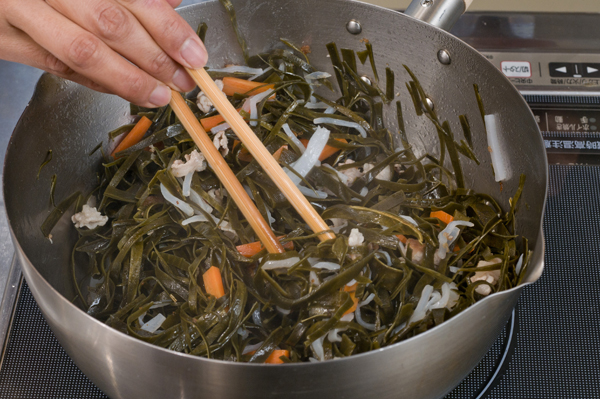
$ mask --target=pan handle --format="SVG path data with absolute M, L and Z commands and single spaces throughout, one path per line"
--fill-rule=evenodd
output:
M 430 24 L 444 30 L 449 31 L 471 4 L 473 0 L 413 0 L 405 12 L 405 14 Z

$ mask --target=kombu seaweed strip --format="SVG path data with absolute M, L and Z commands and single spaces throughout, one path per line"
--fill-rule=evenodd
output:
M 41 230 L 44 237 L 48 237 L 54 227 L 65 213 L 73 206 L 81 195 L 80 191 L 72 194 L 64 200 L 57 205 L 50 213 L 46 219 L 41 226 Z
M 229 0 L 219 0 L 222 5 L 228 13 L 231 23 L 236 35 L 237 40 L 243 53 L 244 58 L 247 62 L 249 58 L 249 53 L 246 40 L 244 36 L 241 31 L 237 22 L 237 17 L 236 12 L 232 4 Z
M 54 173 L 51 177 L 51 183 L 49 199 L 51 205 L 54 206 L 55 206 L 55 194 L 57 179 L 57 175 L 55 174 Z
M 486 125 L 485 120 L 485 110 L 484 106 L 483 101 L 479 92 L 479 85 L 475 84 L 473 85 L 476 98 L 481 117 L 485 128 Z
M 205 43 L 206 35 L 208 29 L 208 25 L 204 22 L 199 24 L 197 29 L 196 32 L 198 36 L 203 43 Z
M 52 151 L 53 150 L 49 149 L 46 155 L 44 160 L 40 166 L 38 171 L 37 178 L 38 179 L 39 179 L 41 171 L 52 159 Z

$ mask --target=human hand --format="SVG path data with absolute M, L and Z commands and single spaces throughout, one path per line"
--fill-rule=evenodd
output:
M 81 84 L 98 91 L 116 94 L 133 103 L 147 107 L 165 106 L 170 100 L 170 87 L 178 91 L 190 91 L 195 85 L 183 67 L 200 68 L 206 64 L 207 54 L 203 44 L 189 24 L 172 9 L 180 4 L 180 0 L 0 0 L 0 59 L 27 64 Z

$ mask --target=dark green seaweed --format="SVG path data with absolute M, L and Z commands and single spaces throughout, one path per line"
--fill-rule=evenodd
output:
M 94 229 L 78 228 L 79 238 L 73 250 L 71 267 L 78 301 L 89 314 L 136 338 L 174 351 L 228 361 L 264 363 L 275 348 L 289 351 L 278 360 L 288 363 L 350 356 L 393 344 L 433 328 L 486 296 L 485 292 L 512 288 L 521 281 L 531 256 L 527 241 L 518 236 L 514 215 L 526 184 L 523 176 L 506 212 L 488 195 L 475 193 L 466 186 L 461 161 L 479 163 L 473 149 L 471 129 L 466 114 L 459 117 L 465 140 L 457 140 L 449 124 L 427 104 L 427 93 L 415 74 L 406 66 L 411 79 L 406 86 L 417 115 L 426 118 L 437 132 L 439 154 L 415 154 L 408 138 L 421 132 L 411 132 L 400 102 L 396 102 L 397 132 L 386 127 L 385 104 L 395 98 L 395 72 L 387 67 L 385 93 L 380 87 L 372 46 L 367 40 L 365 50 L 341 49 L 331 42 L 327 46 L 335 77 L 309 82 L 303 77 L 316 70 L 300 47 L 286 39 L 280 39 L 287 47 L 249 57 L 230 2 L 223 0 L 245 55 L 251 65 L 269 69 L 255 81 L 275 85 L 276 99 L 265 98 L 258 104 L 256 126 L 251 127 L 272 154 L 279 150 L 279 164 L 297 177 L 308 190 L 307 198 L 336 233 L 336 239 L 321 243 L 275 185 L 248 154 L 229 129 L 224 132 L 229 144 L 226 160 L 276 234 L 294 246 L 284 254 L 267 254 L 264 249 L 249 257 L 242 256 L 236 247 L 257 241 L 257 237 L 210 168 L 191 174 L 190 196 L 185 194 L 184 178 L 175 177 L 173 164 L 183 162 L 197 148 L 168 106 L 155 111 L 133 106 L 133 114 L 151 116 L 153 124 L 143 141 L 120 153 L 118 159 L 106 159 L 99 170 L 99 185 L 87 198 L 75 193 L 56 206 L 42 226 L 43 235 L 50 238 L 53 226 L 74 204 L 77 212 L 83 200 L 93 196 L 110 222 Z M 302 156 L 302 148 L 283 130 L 288 128 L 301 140 L 310 140 L 316 131 L 315 118 L 360 124 L 366 133 L 364 138 L 355 128 L 329 123 L 323 125 L 330 131 L 328 145 L 338 150 L 304 176 L 298 174 L 295 162 Z M 420 319 L 412 316 L 427 287 L 438 293 L 450 288 L 454 298 L 442 308 L 430 310 Z M 446 224 L 431 213 L 443 210 L 457 221 L 469 221 L 473 226 L 459 226 L 459 235 L 440 256 Z M 207 292 L 202 276 L 212 265 L 220 270 L 225 295 L 217 298 Z M 319 88 L 332 88 L 331 80 L 338 81 L 339 97 L 325 96 Z M 496 273 L 498 280 L 492 284 L 477 278 L 478 273 Z M 159 329 L 148 331 L 144 324 L 156 317 L 163 319 Z M 239 108 L 251 93 L 229 97 L 233 105 Z M 189 101 L 199 120 L 216 114 L 202 112 Z M 131 128 L 127 125 L 108 134 L 111 139 Z M 515 269 L 521 255 L 524 263 L 520 275 Z M 475 85 L 476 99 L 483 114 L 483 104 Z M 197 29 L 201 38 L 207 28 L 204 23 Z M 363 69 L 370 68 L 373 78 L 366 79 Z M 490 266 L 480 267 L 480 261 L 492 261 Z

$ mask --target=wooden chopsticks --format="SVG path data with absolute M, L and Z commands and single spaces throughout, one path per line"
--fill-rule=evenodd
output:
M 268 151 L 260 140 L 230 103 L 227 98 L 204 69 L 186 69 L 189 74 L 203 91 L 236 134 L 245 147 L 261 166 L 312 230 L 316 233 L 323 233 L 318 236 L 322 242 L 336 237 L 330 230 L 328 226 L 297 187 L 289 178 L 278 163 Z
M 252 201 L 239 181 L 211 140 L 193 113 L 188 107 L 182 96 L 177 91 L 172 91 L 172 98 L 170 104 L 175 113 L 200 150 L 215 173 L 250 224 L 262 243 L 269 253 L 285 253 L 284 249 L 263 217 Z

